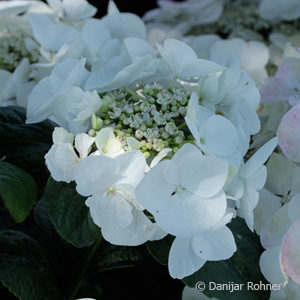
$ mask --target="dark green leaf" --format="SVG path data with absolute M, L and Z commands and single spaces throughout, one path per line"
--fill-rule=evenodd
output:
M 8 230 L 4 231 L 0 231 L 0 279 L 4 285 L 8 287 L 10 291 L 23 300 L 56 300 L 63 299 L 60 294 L 59 290 L 55 286 L 50 268 L 47 260 L 40 246 L 35 240 L 23 233 L 17 231 Z
M 100 229 L 92 222 L 88 208 L 85 204 L 85 198 L 81 196 L 76 192 L 74 183 L 66 184 L 68 183 L 57 182 L 50 178 L 47 184 L 44 196 L 44 199 L 47 205 L 50 218 L 61 237 L 72 244 L 77 247 L 83 247 L 91 245 L 94 241 L 98 239 L 100 235 Z
M 7 208 L 14 219 L 17 223 L 23 222 L 30 213 L 32 208 L 36 202 L 37 198 L 37 188 L 35 183 L 32 177 L 28 173 L 17 167 L 9 163 L 0 160 L 0 195 L 3 199 Z
M 113 269 L 122 268 L 132 267 L 143 261 L 145 257 L 145 251 L 146 250 L 142 251 L 143 247 L 129 247 L 112 245 L 108 243 L 103 243 L 98 251 L 95 261 L 94 272 L 101 272 Z
M 224 299 L 237 300 L 241 299 L 246 300 L 256 300 L 269 299 L 269 292 L 260 290 L 254 291 L 247 288 L 248 282 L 258 283 L 267 283 L 261 273 L 259 266 L 259 258 L 263 250 L 260 244 L 259 237 L 250 231 L 243 220 L 239 218 L 235 219 L 228 225 L 234 234 L 238 250 L 236 252 L 230 259 L 222 261 L 212 262 L 206 262 L 202 268 L 194 274 L 183 279 L 183 283 L 193 288 L 198 281 L 203 281 L 209 288 L 209 282 L 220 283 L 218 284 L 230 283 L 243 284 L 242 289 L 238 291 L 231 292 L 227 290 L 219 291 L 207 288 L 206 288 L 204 292 L 207 296 L 214 297 L 222 300 Z
M 174 237 L 170 235 L 168 235 L 163 239 L 156 241 L 147 242 L 146 245 L 147 248 L 149 252 L 160 264 L 164 265 L 168 265 L 168 261 L 169 251 L 174 239 Z
M 25 170 L 35 177 L 37 182 L 40 180 L 44 182 L 46 168 L 45 167 L 44 156 L 52 145 L 52 134 L 55 124 L 50 121 L 46 121 L 36 124 L 25 124 L 26 120 L 26 113 L 24 108 L 12 106 L 0 107 L 0 158 L 5 157 L 7 161 Z

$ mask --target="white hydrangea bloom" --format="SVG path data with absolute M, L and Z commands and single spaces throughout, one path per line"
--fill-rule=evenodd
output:
M 210 110 L 205 107 L 198 104 L 198 98 L 195 92 L 193 93 L 189 101 L 185 120 L 189 129 L 194 137 L 197 144 L 202 151 L 208 154 L 214 155 L 225 158 L 237 152 L 239 139 L 238 132 L 234 125 L 224 117 L 219 115 L 216 115 Z
M 75 173 L 76 188 L 79 193 L 84 196 L 90 196 L 86 201 L 86 205 L 89 207 L 92 218 L 95 224 L 99 226 L 105 239 L 114 244 L 123 245 L 138 245 L 150 240 L 160 239 L 166 235 L 157 225 L 152 223 L 143 213 L 143 208 L 139 202 L 135 199 L 135 188 L 144 176 L 146 165 L 146 161 L 144 155 L 138 151 L 129 151 L 113 158 L 103 155 L 92 155 L 81 161 L 76 168 Z
M 269 60 L 269 51 L 267 47 L 264 43 L 257 41 L 249 41 L 247 42 L 238 38 L 227 40 L 220 40 L 215 42 L 210 49 L 210 59 L 224 66 L 232 56 L 236 56 L 240 59 L 241 69 L 254 79 L 257 85 L 260 86 L 268 79 L 268 75 L 266 70 L 266 66 Z
M 268 221 L 262 229 L 261 234 L 261 240 L 262 244 L 266 249 L 262 254 L 260 260 L 260 267 L 263 274 L 269 282 L 274 283 L 281 284 L 282 288 L 279 292 L 272 292 L 271 296 L 278 297 L 297 300 L 300 294 L 299 253 L 299 244 L 300 204 L 300 194 L 298 193 L 293 197 L 289 203 L 282 206 Z
M 267 171 L 265 166 L 263 165 L 268 158 L 276 147 L 278 143 L 278 139 L 275 137 L 258 150 L 244 165 L 242 165 L 236 177 L 227 185 L 226 190 L 227 194 L 240 201 L 236 202 L 237 210 L 239 216 L 245 219 L 246 223 L 250 230 L 254 231 L 254 215 L 253 211 L 258 204 L 259 196 L 258 190 L 262 189 L 265 183 L 267 175 Z
M 108 91 L 130 85 L 137 81 L 140 81 L 155 74 L 158 69 L 159 61 L 156 57 L 154 50 L 147 42 L 141 39 L 133 37 L 124 39 L 121 49 L 121 54 L 110 59 L 104 66 L 92 71 L 85 85 L 85 89 L 90 90 L 95 89 L 100 92 Z
M 192 48 L 183 42 L 173 39 L 166 39 L 163 44 L 164 45 L 157 44 L 157 48 L 162 58 L 172 77 L 177 77 L 180 79 L 185 80 L 189 78 L 202 76 L 206 75 L 210 73 L 215 73 L 225 68 L 211 61 L 197 58 L 197 56 Z
M 292 20 L 297 19 L 300 15 L 300 1 L 298 0 L 262 0 L 259 7 L 259 12 L 261 16 L 262 17 L 268 20 L 280 19 L 283 20 Z
M 107 127 L 109 128 L 104 128 L 99 131 L 96 136 L 95 141 L 97 147 L 100 153 L 107 156 L 114 157 L 124 153 L 124 150 L 122 149 L 120 141 L 116 138 L 112 128 Z
M 171 248 L 169 258 L 169 273 L 174 278 L 182 278 L 195 272 L 208 260 L 217 260 L 229 258 L 236 249 L 232 234 L 225 226 L 233 215 L 225 216 L 227 205 L 223 187 L 228 175 L 228 164 L 223 160 L 212 157 L 203 156 L 197 147 L 190 144 L 185 144 L 178 151 L 171 160 L 167 160 L 159 163 L 148 172 L 137 188 L 136 194 L 139 201 L 154 217 L 157 223 L 162 229 L 176 237 Z M 220 237 L 226 235 L 226 239 Z
M 68 183 L 74 180 L 74 172 L 76 167 L 80 160 L 88 155 L 91 147 L 94 142 L 94 138 L 84 133 L 80 134 L 75 137 L 75 148 L 79 154 L 79 158 L 75 151 L 73 145 L 74 138 L 73 134 L 69 133 L 65 129 L 56 127 L 53 133 L 53 141 L 54 143 L 48 152 L 45 156 L 46 164 L 50 172 L 52 177 L 57 181 L 63 181 Z
M 87 19 L 95 15 L 97 11 L 96 7 L 95 7 L 87 2 L 89 1 L 83 0 L 46 0 L 49 5 L 58 16 L 72 22 L 81 21 L 85 19 Z
M 71 89 L 74 87 L 81 87 L 87 78 L 88 72 L 85 68 L 85 59 L 73 59 L 67 59 L 55 66 L 50 76 L 44 78 L 36 85 L 29 96 L 27 110 L 27 123 L 35 123 L 43 121 L 52 115 L 56 105 L 58 105 L 58 98 L 65 94 L 67 89 Z
M 43 48 L 47 50 L 57 51 L 62 48 L 62 46 L 66 44 L 70 45 L 78 39 L 80 35 L 79 31 L 73 27 L 62 23 L 58 23 L 53 20 L 48 14 L 37 14 L 31 13 L 27 14 L 27 18 L 32 28 L 34 38 L 38 41 Z

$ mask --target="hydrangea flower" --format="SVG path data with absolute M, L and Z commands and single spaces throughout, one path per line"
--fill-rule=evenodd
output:
M 282 206 L 268 221 L 262 229 L 261 234 L 261 240 L 262 244 L 266 249 L 261 256 L 260 261 L 260 267 L 262 272 L 266 279 L 272 283 L 281 283 L 283 288 L 277 292 L 272 292 L 273 296 L 288 297 L 293 297 L 290 299 L 296 299 L 300 294 L 299 284 L 300 280 L 297 261 L 299 261 L 299 243 L 298 234 L 300 217 L 299 213 L 300 193 L 294 195 L 290 202 Z
M 300 15 L 300 1 L 298 0 L 288 0 L 290 1 L 282 0 L 262 0 L 259 7 L 259 12 L 261 16 L 262 17 L 268 20 L 276 19 L 289 20 L 297 19 Z
M 289 105 L 294 105 L 299 102 L 300 92 L 300 83 L 299 79 L 300 73 L 300 59 L 289 57 L 291 58 L 286 58 L 279 68 L 277 72 L 275 77 L 270 79 L 269 81 L 265 83 L 261 90 L 262 102 L 274 101 L 280 101 L 289 100 Z
M 62 46 L 66 44 L 70 45 L 79 38 L 79 31 L 73 27 L 65 24 L 56 22 L 47 14 L 37 14 L 31 13 L 27 14 L 27 18 L 32 28 L 34 38 L 38 41 L 43 48 L 47 50 L 58 51 Z
M 105 64 L 104 66 L 92 71 L 85 85 L 85 89 L 90 90 L 95 89 L 100 92 L 108 91 L 130 85 L 136 81 L 140 81 L 155 74 L 158 69 L 158 64 L 159 62 L 152 47 L 146 42 L 137 38 L 132 37 L 130 38 L 125 38 L 123 42 L 123 47 L 120 55 L 114 57 Z
M 189 129 L 193 135 L 198 146 L 202 150 L 206 153 L 224 158 L 231 155 L 234 152 L 236 152 L 238 145 L 238 132 L 232 123 L 224 117 L 219 115 L 215 115 L 212 111 L 203 106 L 198 105 L 198 98 L 196 94 L 197 93 L 193 93 L 189 101 L 187 112 L 185 120 Z
M 299 122 L 300 116 L 300 102 L 287 112 L 283 117 L 280 123 L 277 131 L 277 135 L 279 139 L 279 145 L 286 157 L 296 162 L 300 162 L 300 143 L 299 139 L 300 121 Z
M 220 40 L 215 42 L 210 49 L 210 59 L 224 66 L 232 56 L 238 56 L 240 61 L 241 66 L 241 70 L 242 70 L 252 77 L 259 86 L 263 84 L 266 79 L 268 79 L 268 75 L 265 68 L 269 60 L 269 52 L 267 47 L 264 43 L 257 41 L 249 41 L 247 42 L 238 38 L 234 38 L 236 39 Z
M 174 278 L 182 278 L 195 272 L 208 260 L 219 260 L 228 258 L 233 254 L 236 248 L 232 233 L 225 225 L 233 215 L 225 216 L 227 205 L 223 187 L 228 175 L 228 166 L 225 161 L 214 157 L 205 156 L 194 146 L 190 144 L 185 144 L 178 151 L 171 160 L 166 160 L 158 164 L 149 171 L 136 189 L 137 200 L 154 216 L 156 222 L 162 229 L 176 237 L 171 248 L 169 258 L 169 273 Z M 226 234 L 227 239 L 219 239 Z
M 74 138 L 73 134 L 69 133 L 65 129 L 56 127 L 53 133 L 53 145 L 45 156 L 46 164 L 50 172 L 52 177 L 57 181 L 63 181 L 68 183 L 74 180 L 74 172 L 77 165 L 82 158 L 87 157 L 91 149 L 91 147 L 94 142 L 94 138 L 84 133 L 77 135 L 75 139 L 75 148 L 79 155 L 79 158 L 73 147 Z
M 163 61 L 167 66 L 172 78 L 177 77 L 185 81 L 188 78 L 203 76 L 208 74 L 217 72 L 223 69 L 223 67 L 211 61 L 197 58 L 197 57 L 193 49 L 184 43 L 180 41 L 173 39 L 166 39 L 163 44 L 163 46 L 157 43 L 157 48 L 162 57 Z
M 47 0 L 47 2 L 52 9 L 60 18 L 64 18 L 65 20 L 73 22 L 80 21 L 87 19 L 95 15 L 97 11 L 96 7 L 90 4 L 85 0 Z
M 79 193 L 84 196 L 91 196 L 86 200 L 86 204 L 89 208 L 94 223 L 100 227 L 104 238 L 114 244 L 123 245 L 138 245 L 150 240 L 162 238 L 165 234 L 156 224 L 152 224 L 150 220 L 144 215 L 142 205 L 135 199 L 135 189 L 143 177 L 146 169 L 146 161 L 144 155 L 138 151 L 130 151 L 112 158 L 102 155 L 98 156 L 96 155 L 90 156 L 80 162 L 76 168 L 74 175 L 77 186 L 75 187 Z M 93 176 L 89 176 L 92 172 Z
M 89 72 L 85 68 L 85 58 L 80 59 L 69 59 L 65 60 L 56 66 L 51 73 L 51 75 L 41 80 L 34 88 L 28 99 L 27 114 L 27 123 L 36 123 L 44 120 L 52 115 L 56 105 L 58 104 L 57 99 L 63 95 L 68 98 L 68 93 L 66 96 L 66 90 L 75 87 L 80 88 L 84 83 Z
M 268 158 L 276 147 L 279 140 L 275 137 L 258 150 L 246 163 L 242 165 L 236 177 L 227 185 L 226 190 L 227 194 L 240 201 L 236 202 L 237 212 L 239 216 L 245 219 L 246 223 L 250 230 L 254 231 L 254 215 L 253 211 L 258 204 L 259 196 L 258 190 L 262 189 L 266 181 L 267 174 L 266 167 L 263 165 Z
M 188 0 L 183 2 L 179 2 L 164 0 L 158 1 L 159 8 L 150 11 L 145 14 L 144 19 L 147 22 L 153 22 L 162 24 L 166 24 L 167 26 L 172 27 L 184 34 L 190 30 L 195 25 L 211 23 L 217 20 L 220 16 L 223 10 L 223 2 L 219 0 L 203 0 L 199 1 L 195 0 Z

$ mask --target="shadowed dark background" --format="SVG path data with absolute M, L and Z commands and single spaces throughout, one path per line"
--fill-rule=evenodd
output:
M 156 4 L 157 0 L 152 0 L 138 1 L 134 3 L 134 1 L 117 0 L 113 1 L 115 2 L 121 12 L 130 12 L 138 15 L 141 17 L 148 11 L 157 7 L 158 7 Z M 96 16 L 97 17 L 101 17 L 106 14 L 108 2 L 108 0 L 88 0 L 88 2 L 98 8 L 98 12 Z M 181 2 L 184 0 L 174 0 L 177 2 Z

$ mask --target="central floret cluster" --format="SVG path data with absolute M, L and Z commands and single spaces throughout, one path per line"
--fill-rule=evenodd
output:
M 96 115 L 96 120 L 94 128 L 90 131 L 90 135 L 95 136 L 97 131 L 104 125 L 113 127 L 115 134 L 120 141 L 124 150 L 128 151 L 127 138 L 132 136 L 140 142 L 140 150 L 144 153 L 147 159 L 150 155 L 153 157 L 165 147 L 172 148 L 175 153 L 185 141 L 193 136 L 182 130 L 185 126 L 184 118 L 186 114 L 188 102 L 190 98 L 190 94 L 182 87 L 171 87 L 167 90 L 160 84 L 156 82 L 139 87 L 134 91 L 127 88 L 115 90 L 101 95 L 103 99 L 103 103 Z

